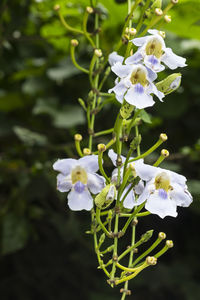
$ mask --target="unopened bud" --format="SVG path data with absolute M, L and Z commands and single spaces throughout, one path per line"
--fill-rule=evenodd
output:
M 97 147 L 98 151 L 101 152 L 105 152 L 106 150 L 106 145 L 104 144 L 98 144 Z
M 146 263 L 149 265 L 156 265 L 157 263 L 157 258 L 156 258 L 152 256 L 148 256 L 146 259 Z
M 169 151 L 165 149 L 162 149 L 161 151 L 161 155 L 165 157 L 165 158 L 169 156 Z
M 122 160 L 121 156 L 118 156 L 116 161 L 116 165 L 119 166 L 123 165 L 122 164 Z
M 175 73 L 168 76 L 168 77 L 161 81 L 156 84 L 157 89 L 162 92 L 166 95 L 171 93 L 178 89 L 181 83 L 181 74 L 179 73 Z
M 60 9 L 60 5 L 58 4 L 57 3 L 54 7 L 54 10 L 57 11 Z
M 84 148 L 83 150 L 83 154 L 86 155 L 91 155 L 91 150 L 88 148 Z
M 144 241 L 142 242 L 146 242 L 151 238 L 153 234 L 153 230 L 150 230 L 148 231 L 144 234 L 141 236 L 141 239 Z
M 168 248 L 172 248 L 174 245 L 172 240 L 168 240 L 166 241 L 166 245 Z
M 172 5 L 173 4 L 177 4 L 178 2 L 178 0 L 171 0 Z
M 163 141 L 164 143 L 168 138 L 168 137 L 165 133 L 161 133 L 159 137 L 159 139 Z
M 158 34 L 163 38 L 167 37 L 166 36 L 166 35 L 165 31 L 158 31 Z
M 125 32 L 127 35 L 129 32 L 129 27 L 126 27 Z
M 170 23 L 171 21 L 171 16 L 170 15 L 166 15 L 165 14 L 164 19 L 166 23 Z
M 129 30 L 129 34 L 132 36 L 136 35 L 137 31 L 135 28 L 130 28 Z
M 81 141 L 82 139 L 82 135 L 80 134 L 75 134 L 74 136 L 74 140 L 77 141 Z
M 78 40 L 74 39 L 71 40 L 71 45 L 74 47 L 78 46 L 79 43 Z
M 158 8 L 155 9 L 155 14 L 158 16 L 162 16 L 163 14 L 163 13 L 162 9 Z
M 104 233 L 100 236 L 99 243 L 100 244 L 102 244 L 105 240 L 105 233 Z
M 87 5 L 86 10 L 88 14 L 92 14 L 94 11 L 94 9 L 92 7 L 88 6 Z
M 163 241 L 166 237 L 166 234 L 163 232 L 159 232 L 158 236 L 160 240 L 161 238 Z
M 95 49 L 94 53 L 95 53 L 96 56 L 100 58 L 102 55 L 102 50 L 100 49 Z

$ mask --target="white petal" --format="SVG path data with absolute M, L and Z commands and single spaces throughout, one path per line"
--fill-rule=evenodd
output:
M 133 68 L 129 65 L 123 65 L 122 63 L 118 62 L 114 64 L 111 68 L 114 73 L 121 78 L 128 76 L 132 69 Z
M 138 51 L 131 56 L 126 59 L 125 62 L 125 63 L 129 65 L 133 64 L 137 64 L 139 62 L 143 59 L 143 57 L 141 53 L 140 48 Z
M 132 209 L 135 205 L 138 205 L 135 202 L 135 196 L 133 190 L 133 188 L 128 194 L 125 199 L 123 203 L 123 206 L 128 209 Z M 121 199 L 123 199 L 123 198 L 127 192 L 130 187 L 130 186 L 131 185 L 127 186 L 124 190 L 122 194 Z
M 147 67 L 146 68 L 148 73 L 147 77 L 148 81 L 152 81 L 151 82 L 155 80 L 157 78 L 157 74 L 153 71 Z
M 121 81 L 115 85 L 112 89 L 108 90 L 108 93 L 114 92 L 116 95 L 117 100 L 121 103 L 123 100 L 124 95 L 127 90 L 127 88 L 125 84 L 124 85 L 124 81 Z
M 137 185 L 136 185 L 134 189 L 137 195 L 143 194 L 142 193 L 144 189 L 144 183 L 141 179 Z
M 67 175 L 71 173 L 72 168 L 74 168 L 77 164 L 78 160 L 73 159 L 69 158 L 70 159 L 60 159 L 56 161 L 53 165 L 53 169 L 60 172 L 65 175 Z
M 115 150 L 111 149 L 108 151 L 108 155 L 112 162 L 114 166 L 116 166 L 117 154 L 113 151 Z M 121 155 L 122 163 L 124 163 L 126 159 L 125 157 Z
M 142 109 L 148 107 L 153 106 L 155 102 L 154 101 L 152 96 L 150 95 L 148 95 L 144 92 L 138 92 L 135 87 L 134 85 L 133 87 L 129 89 L 124 98 L 130 104 L 135 106 L 140 109 Z
M 144 64 L 149 68 L 155 72 L 160 72 L 164 70 L 165 68 L 164 66 L 160 64 L 159 60 L 153 55 L 146 55 L 144 59 Z
M 87 155 L 89 156 L 85 156 L 81 158 L 80 158 L 78 162 L 80 166 L 82 166 L 86 171 L 90 173 L 94 173 L 98 171 L 99 167 L 98 162 L 98 156 L 96 155 Z
M 172 198 L 176 203 L 176 205 L 184 207 L 188 207 L 192 202 L 192 197 L 190 193 L 188 192 L 187 187 L 187 186 L 184 187 L 178 184 L 173 184 L 173 190 L 169 192 L 170 198 Z
M 147 185 L 143 190 L 143 191 L 139 197 L 138 197 L 137 201 L 137 205 L 139 205 L 146 201 L 149 197 L 150 193 L 149 189 L 149 185 Z
M 76 211 L 85 210 L 89 211 L 92 209 L 93 205 L 93 199 L 88 190 L 86 189 L 81 193 L 79 193 L 73 190 L 68 194 L 68 204 L 70 209 Z
M 87 174 L 88 176 L 88 180 L 87 185 L 89 189 L 93 194 L 97 194 L 97 193 L 101 192 L 101 191 L 105 186 L 105 181 L 104 177 L 101 176 L 97 174 L 93 174 L 89 173 Z
M 72 187 L 71 176 L 69 175 L 67 176 L 60 173 L 60 174 L 57 175 L 57 190 L 59 190 L 61 192 L 68 192 Z
M 161 102 L 162 100 L 165 96 L 164 93 L 160 92 L 155 85 L 151 82 L 150 83 L 148 87 L 148 91 L 147 89 L 148 93 L 152 93 L 156 95 L 159 99 Z
M 140 160 L 136 162 L 138 163 L 134 165 L 136 166 L 134 166 L 137 174 L 142 180 L 147 181 L 151 180 L 153 178 L 158 174 L 156 173 L 162 172 L 160 168 L 154 167 L 147 164 L 145 164 Z
M 175 201 L 169 199 L 171 198 L 167 197 L 167 199 L 164 199 L 160 197 L 159 198 L 158 191 L 154 191 L 156 192 L 152 194 L 151 193 L 145 205 L 145 208 L 149 211 L 154 214 L 156 214 L 162 218 L 169 216 L 176 217 L 177 215 L 176 207 L 177 208 Z
M 168 172 L 171 178 L 171 181 L 179 184 L 183 186 L 185 186 L 186 180 L 187 180 L 185 176 L 182 175 L 175 172 L 171 171 L 168 170 Z
M 162 60 L 169 68 L 173 70 L 177 68 L 178 67 L 183 67 L 188 66 L 185 64 L 186 60 L 186 59 L 173 53 L 172 49 L 171 48 L 167 48 L 165 49 L 165 53 L 162 57 Z
M 142 46 L 147 40 L 149 37 L 150 36 L 146 36 L 144 37 L 136 38 L 130 41 L 135 45 L 138 46 Z
M 112 52 L 109 56 L 108 60 L 111 66 L 113 66 L 115 63 L 120 62 L 122 63 L 124 59 L 124 57 L 117 54 L 117 52 Z
M 153 35 L 159 34 L 159 31 L 155 29 L 149 29 L 148 32 L 149 33 Z

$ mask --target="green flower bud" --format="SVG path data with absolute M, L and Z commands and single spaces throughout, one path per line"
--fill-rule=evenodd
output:
M 108 184 L 95 198 L 95 203 L 98 208 L 103 209 L 107 208 L 114 200 L 116 197 L 116 189 L 114 184 Z
M 134 106 L 129 104 L 129 103 L 126 102 L 121 108 L 120 110 L 120 114 L 123 119 L 128 119 L 130 117 L 132 112 L 133 112 L 134 108 Z
M 161 10 L 162 6 L 162 0 L 155 0 L 152 5 L 151 8 L 153 9 L 160 8 Z
M 168 76 L 168 77 L 161 81 L 156 84 L 157 89 L 162 92 L 166 95 L 171 93 L 178 89 L 181 83 L 181 74 L 179 73 L 175 73 Z
M 80 98 L 78 98 L 78 101 L 81 106 L 82 106 L 85 111 L 87 111 L 87 110 L 84 100 Z
M 141 236 L 141 239 L 144 241 L 142 242 L 146 242 L 151 238 L 153 234 L 153 230 L 150 230 L 148 231 L 144 234 Z
M 100 237 L 99 241 L 99 245 L 102 245 L 105 240 L 105 233 L 103 233 Z
M 130 144 L 130 148 L 133 150 L 134 150 L 140 145 L 141 141 L 141 135 L 139 135 L 135 137 Z

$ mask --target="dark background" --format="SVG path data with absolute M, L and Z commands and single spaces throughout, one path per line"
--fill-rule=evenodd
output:
M 1 300 L 60 300 L 73 299 L 110 300 L 119 299 L 119 288 L 113 289 L 108 286 L 102 271 L 97 270 L 97 263 L 93 248 L 92 237 L 85 234 L 90 224 L 90 215 L 86 212 L 72 212 L 67 208 L 66 195 L 56 192 L 56 175 L 52 168 L 52 164 L 57 158 L 76 157 L 73 140 L 73 135 L 78 132 L 82 134 L 85 140 L 82 146 L 86 146 L 87 133 L 85 116 L 77 101 L 78 97 L 85 98 L 89 91 L 88 78 L 73 67 L 69 57 L 69 41 L 75 37 L 64 30 L 52 8 L 56 2 L 51 0 L 41 1 L 5 0 L 0 3 L 0 133 L 1 140 L 0 161 L 0 294 Z M 142 142 L 142 152 L 154 143 L 161 132 L 166 132 L 169 138 L 165 146 L 171 153 L 169 158 L 162 166 L 184 174 L 188 179 L 188 185 L 195 201 L 188 209 L 180 208 L 178 218 L 166 217 L 163 221 L 157 216 L 150 216 L 140 221 L 137 231 L 137 239 L 144 231 L 155 228 L 154 240 L 160 230 L 166 232 L 168 238 L 174 241 L 175 246 L 160 259 L 158 265 L 146 270 L 129 284 L 133 294 L 129 299 L 180 300 L 198 300 L 200 296 L 199 224 L 200 212 L 199 203 L 200 195 L 200 79 L 200 42 L 199 1 L 189 1 L 185 0 L 172 11 L 172 23 L 168 25 L 162 23 L 160 28 L 168 30 L 166 42 L 177 54 L 187 57 L 188 67 L 180 70 L 183 75 L 182 85 L 177 92 L 166 97 L 163 104 L 156 100 L 156 106 L 147 110 L 152 122 L 141 124 Z M 117 40 L 126 15 L 126 4 L 118 4 L 112 0 L 102 0 L 102 6 L 102 45 L 104 53 L 109 53 Z M 60 1 L 63 13 L 68 19 L 69 23 L 80 28 L 84 8 L 90 1 Z M 119 107 L 116 102 L 107 106 L 97 117 L 95 127 L 97 131 L 112 127 Z M 79 44 L 76 55 L 81 65 L 88 66 L 92 52 L 84 38 L 78 36 Z M 103 91 L 113 86 L 114 76 L 110 75 Z M 147 160 L 152 163 L 159 155 L 159 150 Z M 96 143 L 107 142 L 107 138 L 96 139 Z M 106 164 L 107 171 L 111 169 L 111 164 L 107 159 Z M 123 239 L 122 244 L 126 247 L 129 240 Z M 165 75 L 173 73 L 167 70 Z M 89 21 L 92 28 L 93 19 Z

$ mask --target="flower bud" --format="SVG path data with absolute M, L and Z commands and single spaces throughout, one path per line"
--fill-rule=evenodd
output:
M 106 185 L 106 186 L 95 198 L 95 203 L 98 208 L 103 209 L 107 208 L 114 200 L 116 197 L 116 189 L 114 184 L 108 184 L 110 185 Z
M 162 9 L 158 8 L 155 9 L 155 14 L 158 16 L 162 16 L 163 14 L 163 13 Z
M 100 236 L 99 243 L 100 244 L 102 244 L 105 240 L 105 233 L 104 233 Z
M 173 4 L 177 4 L 178 2 L 178 0 L 171 0 L 172 5 Z
M 148 256 L 146 259 L 146 263 L 149 265 L 156 265 L 157 263 L 157 258 L 156 258 L 152 256 Z
M 151 7 L 152 9 L 155 8 L 160 8 L 161 10 L 162 6 L 162 0 L 154 0 L 154 1 Z
M 170 23 L 171 21 L 171 16 L 170 15 L 166 15 L 165 14 L 164 19 L 166 23 Z
M 165 157 L 165 158 L 169 156 L 169 151 L 165 149 L 162 149 L 161 151 L 161 155 Z
M 138 31 L 134 28 L 130 28 L 129 31 L 128 31 L 131 36 L 135 36 L 137 32 Z
M 165 31 L 158 31 L 158 34 L 164 39 L 166 36 Z
M 59 11 L 60 7 L 59 3 L 58 5 L 57 3 L 54 7 L 55 12 L 56 11 Z
M 141 135 L 139 135 L 135 137 L 130 144 L 130 148 L 133 150 L 134 150 L 140 145 L 142 137 L 141 139 Z
M 157 89 L 165 94 L 165 95 L 169 94 L 178 89 L 181 83 L 181 74 L 179 73 L 175 73 L 170 75 L 163 80 L 157 83 L 156 85 Z
M 75 134 L 74 136 L 74 140 L 77 141 L 79 141 L 79 143 L 82 139 L 82 135 L 80 134 Z
M 168 137 L 165 133 L 161 133 L 159 137 L 159 139 L 163 141 L 164 143 L 168 138 Z
M 97 147 L 98 151 L 101 152 L 105 152 L 106 150 L 106 145 L 104 144 L 98 144 Z
M 95 49 L 94 54 L 98 57 L 100 58 L 102 55 L 102 50 L 100 49 Z
M 88 6 L 87 5 L 86 10 L 88 14 L 92 14 L 94 11 L 94 9 L 92 7 Z
M 141 236 L 141 239 L 144 241 L 142 242 L 146 242 L 151 238 L 153 234 L 153 230 L 150 230 L 148 231 L 144 234 Z
M 163 232 L 159 232 L 158 237 L 159 239 L 164 240 L 166 238 L 166 234 Z
M 78 40 L 74 39 L 71 40 L 71 45 L 74 47 L 78 46 L 79 43 Z
M 168 240 L 166 241 L 166 245 L 168 248 L 172 248 L 174 245 L 173 246 L 173 241 L 172 240 Z
M 86 155 L 91 155 L 91 150 L 88 148 L 84 148 L 83 150 L 83 154 Z

